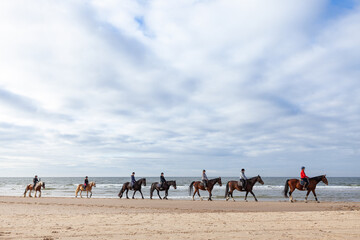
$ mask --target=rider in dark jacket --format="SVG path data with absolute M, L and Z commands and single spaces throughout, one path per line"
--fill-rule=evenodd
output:
M 208 180 L 206 173 L 206 170 L 203 170 L 202 177 L 202 182 L 204 186 L 205 190 L 207 190 Z
M 35 191 L 35 187 L 36 185 L 39 181 L 37 176 L 36 174 L 33 180 L 33 188 Z
M 159 187 L 163 188 L 166 183 L 166 181 L 164 177 L 164 173 L 162 171 L 160 178 L 160 180 L 161 186 Z
M 135 186 L 136 182 L 135 176 L 135 172 L 132 172 L 131 178 L 131 182 L 130 185 L 131 183 L 131 188 L 133 188 Z
M 86 187 L 87 187 L 89 183 L 88 178 L 88 176 L 86 176 L 84 182 L 84 189 L 86 189 Z

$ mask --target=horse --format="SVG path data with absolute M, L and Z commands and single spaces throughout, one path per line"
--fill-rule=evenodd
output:
M 86 189 L 84 189 L 84 185 L 83 184 L 79 184 L 77 187 L 75 194 L 76 199 L 79 191 L 80 191 L 80 196 L 82 199 L 82 191 L 86 191 L 87 193 L 87 198 L 90 198 L 92 197 L 92 187 L 96 187 L 96 183 L 94 182 L 90 182 L 86 187 Z M 88 195 L 89 191 L 90 193 L 90 197 Z
M 24 197 L 26 197 L 26 194 L 28 190 L 29 192 L 29 197 L 33 197 L 31 195 L 32 190 L 35 190 L 35 199 L 36 197 L 37 191 L 39 191 L 39 197 L 41 197 L 41 186 L 44 190 L 45 188 L 45 182 L 39 181 L 36 185 L 34 189 L 33 184 L 30 184 L 26 186 L 24 193 Z
M 316 185 L 321 181 L 328 185 L 328 181 L 326 177 L 326 175 L 320 175 L 320 176 L 309 178 L 309 184 L 307 188 L 308 189 L 303 189 L 303 185 L 300 184 L 300 180 L 298 179 L 287 179 L 285 183 L 285 187 L 283 192 L 285 197 L 288 198 L 287 194 L 289 190 L 289 186 L 290 187 L 289 198 L 290 198 L 290 202 L 293 202 L 292 192 L 296 189 L 303 191 L 307 190 L 307 193 L 305 198 L 305 202 L 307 202 L 307 199 L 310 192 L 313 192 L 313 194 L 317 203 L 319 203 L 315 191 Z
M 135 194 L 138 190 L 141 194 L 143 200 L 144 198 L 141 189 L 141 185 L 146 186 L 146 178 L 141 178 L 135 182 L 133 187 L 132 188 L 130 182 L 128 182 L 124 183 L 118 195 L 121 199 L 122 197 L 124 192 L 126 191 L 126 198 L 129 199 L 128 195 L 128 191 L 131 190 L 135 191 L 134 192 L 132 198 L 133 200 L 135 195 Z
M 161 189 L 158 182 L 156 182 L 152 183 L 150 191 L 150 199 L 152 199 L 154 189 L 155 190 L 157 190 L 157 193 L 160 199 L 162 199 L 159 193 L 159 191 L 165 191 L 165 195 L 163 199 L 169 199 L 167 198 L 168 194 L 168 191 L 171 185 L 172 187 L 173 185 L 174 189 L 178 188 L 176 186 L 176 181 L 166 181 L 166 183 L 164 183 L 162 188 Z
M 198 197 L 199 195 L 201 202 L 203 199 L 200 195 L 199 190 L 203 190 L 205 191 L 207 190 L 209 192 L 209 196 L 208 201 L 212 201 L 211 196 L 212 198 L 212 191 L 215 184 L 217 183 L 221 186 L 222 186 L 221 177 L 213 179 L 207 181 L 207 188 L 206 190 L 205 188 L 201 181 L 193 181 L 189 186 L 189 196 L 191 196 L 193 189 L 194 186 L 195 190 L 192 197 L 193 202 L 195 200 L 194 197 L 196 193 L 198 193 Z
M 233 191 L 235 190 L 242 191 L 246 191 L 245 198 L 244 200 L 247 202 L 247 196 L 249 192 L 252 194 L 256 202 L 258 201 L 255 195 L 252 190 L 256 182 L 258 182 L 263 185 L 264 183 L 259 174 L 258 176 L 254 177 L 251 178 L 247 180 L 245 190 L 242 189 L 242 186 L 239 186 L 239 181 L 228 181 L 228 183 L 226 185 L 225 195 L 226 201 L 228 201 L 230 196 L 231 196 L 233 201 L 235 201 L 234 197 L 233 196 Z

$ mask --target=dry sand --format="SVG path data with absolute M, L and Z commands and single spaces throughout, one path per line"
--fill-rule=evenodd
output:
M 291 203 L 287 202 L 241 202 L 209 201 L 151 200 L 100 199 L 48 198 L 40 198 L 0 197 L 0 239 L 159 239 L 247 239 L 360 239 L 360 203 L 345 203 L 325 202 L 320 204 L 313 202 L 306 203 L 302 202 Z

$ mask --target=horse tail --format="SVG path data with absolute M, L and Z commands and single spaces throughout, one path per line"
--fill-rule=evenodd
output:
M 28 192 L 29 185 L 27 185 L 24 192 L 24 198 L 26 195 L 27 190 Z
M 80 190 L 80 186 L 82 185 L 78 185 L 78 187 L 77 187 L 75 192 L 76 196 L 77 196 L 77 195 Z
M 286 198 L 288 198 L 288 194 L 287 196 L 289 189 L 289 183 L 288 185 L 289 179 L 287 179 L 285 183 L 284 191 L 283 191 L 285 199 Z
M 225 199 L 228 195 L 229 191 L 229 186 L 230 180 L 228 183 L 227 181 L 225 192 Z
M 193 185 L 195 181 L 191 182 L 191 184 L 189 186 L 189 196 L 191 196 L 193 189 Z

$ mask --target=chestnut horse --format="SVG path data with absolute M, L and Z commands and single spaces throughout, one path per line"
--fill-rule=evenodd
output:
M 197 192 L 200 198 L 200 200 L 204 200 L 203 199 L 200 195 L 199 190 L 209 191 L 209 196 L 208 201 L 212 201 L 211 196 L 212 198 L 212 191 L 215 184 L 217 183 L 221 186 L 222 186 L 221 177 L 213 179 L 207 181 L 207 189 L 205 189 L 205 188 L 201 181 L 193 181 L 189 186 L 189 196 L 191 196 L 193 189 L 194 186 L 195 190 L 192 197 L 192 200 L 195 200 L 194 197 Z
M 141 194 L 143 200 L 144 198 L 141 190 L 141 186 L 143 185 L 146 186 L 146 178 L 142 178 L 138 180 L 137 180 L 133 187 L 132 188 L 130 182 L 125 182 L 122 187 L 118 195 L 121 199 L 122 197 L 124 192 L 126 191 L 126 198 L 129 199 L 128 195 L 128 191 L 130 190 L 134 190 L 134 192 L 132 198 L 133 200 L 135 195 L 135 194 L 138 190 Z
M 33 184 L 31 184 L 27 185 L 27 186 L 24 192 L 24 197 L 26 197 L 26 194 L 28 190 L 29 192 L 29 197 L 33 197 L 31 195 L 32 190 L 36 191 L 35 192 L 35 199 L 36 197 L 37 191 L 39 191 L 39 197 L 41 197 L 41 186 L 44 190 L 45 188 L 45 182 L 39 181 L 36 185 L 34 189 Z
M 309 178 L 309 184 L 306 190 L 303 189 L 303 185 L 300 184 L 300 180 L 298 179 L 290 179 L 286 180 L 284 191 L 284 195 L 287 199 L 288 198 L 287 194 L 289 190 L 289 186 L 290 188 L 289 197 L 291 202 L 293 202 L 293 200 L 292 193 L 297 189 L 301 191 L 303 191 L 307 190 L 307 193 L 305 198 L 305 202 L 307 202 L 307 199 L 310 192 L 313 192 L 313 194 L 315 198 L 315 199 L 319 204 L 315 191 L 316 185 L 321 181 L 328 185 L 328 181 L 326 177 L 326 175 L 320 175 L 320 176 Z
M 94 182 L 90 182 L 86 187 L 86 189 L 84 189 L 84 185 L 83 184 L 79 184 L 76 190 L 75 197 L 77 197 L 79 190 L 80 192 L 80 196 L 82 199 L 82 191 L 86 191 L 87 193 L 87 198 L 89 198 L 88 194 L 90 191 L 90 199 L 92 196 L 92 187 L 96 187 L 96 183 Z
M 247 201 L 247 196 L 249 192 L 252 194 L 256 202 L 257 201 L 258 201 L 255 195 L 252 190 L 256 182 L 258 182 L 263 185 L 264 183 L 259 174 L 258 176 L 251 178 L 250 177 L 247 181 L 245 190 L 243 190 L 242 186 L 239 186 L 239 181 L 229 181 L 226 186 L 225 195 L 226 201 L 228 201 L 230 196 L 231 196 L 233 201 L 235 201 L 234 197 L 233 196 L 233 191 L 235 190 L 242 191 L 246 191 L 245 198 L 246 203 Z
M 154 190 L 156 190 L 158 195 L 160 199 L 162 199 L 159 193 L 159 191 L 165 191 L 165 195 L 163 199 L 169 199 L 167 198 L 168 194 L 168 191 L 171 185 L 172 187 L 173 185 L 174 189 L 178 188 L 176 186 L 176 181 L 166 181 L 166 182 L 161 189 L 160 186 L 161 185 L 157 182 L 152 183 L 150 191 L 150 199 L 152 199 L 153 194 Z

